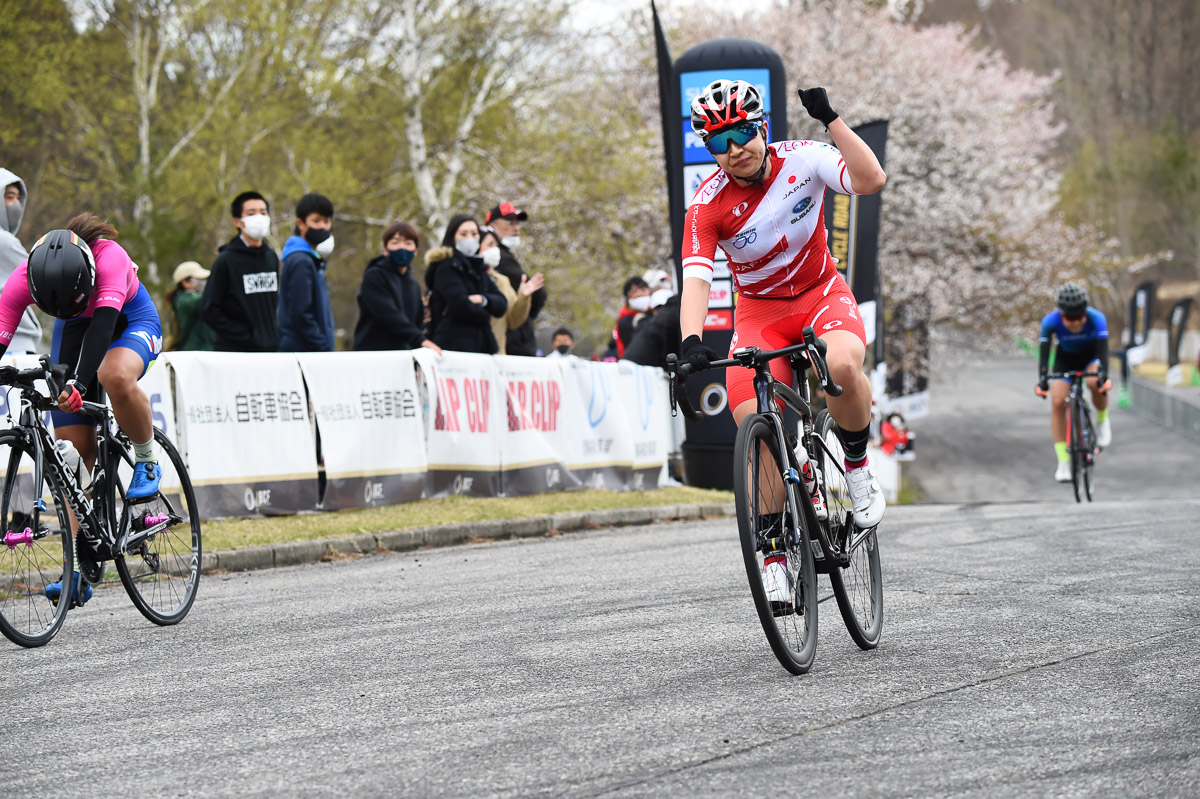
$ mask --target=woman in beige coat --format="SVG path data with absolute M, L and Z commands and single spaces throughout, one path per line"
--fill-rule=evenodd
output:
M 544 286 L 544 276 L 539 272 L 530 279 L 523 275 L 519 289 L 514 290 L 509 279 L 501 275 L 497 275 L 494 271 L 499 262 L 500 251 L 498 238 L 490 227 L 482 227 L 479 253 L 488 269 L 488 273 L 499 290 L 508 299 L 508 310 L 504 316 L 493 319 L 491 323 L 499 348 L 498 354 L 505 355 L 505 344 L 507 337 L 507 331 L 522 326 L 529 316 L 531 304 L 531 295 Z

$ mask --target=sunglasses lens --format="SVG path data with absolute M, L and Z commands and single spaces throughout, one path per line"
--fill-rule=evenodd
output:
M 1082 315 L 1075 316 L 1063 316 L 1064 320 L 1070 322 L 1076 322 L 1081 320 L 1085 317 Z
M 720 132 L 711 137 L 706 144 L 710 152 L 714 154 L 723 154 L 727 152 L 731 143 L 735 144 L 740 147 L 748 143 L 758 134 L 759 126 L 755 124 L 743 124 Z

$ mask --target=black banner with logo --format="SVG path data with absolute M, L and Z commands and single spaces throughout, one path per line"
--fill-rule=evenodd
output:
M 1148 342 L 1156 290 L 1156 286 L 1153 282 L 1145 281 L 1134 292 L 1130 301 L 1126 332 L 1127 347 L 1142 346 Z
M 1193 302 L 1192 298 L 1186 298 L 1177 302 L 1173 308 L 1168 320 L 1168 367 L 1176 367 L 1180 362 L 1179 354 L 1183 337 Z
M 908 418 L 918 418 L 928 412 L 929 358 L 929 323 L 933 307 L 928 297 L 918 296 L 893 305 L 885 351 L 885 360 L 888 365 L 886 384 L 889 412 L 896 411 Z
M 871 195 L 851 196 L 827 190 L 825 197 L 825 221 L 831 255 L 838 261 L 838 269 L 846 280 L 860 306 L 874 302 L 873 310 L 875 323 L 873 352 L 876 364 L 885 360 L 883 336 L 883 311 L 879 289 L 878 244 L 882 202 L 882 192 Z M 885 119 L 857 126 L 854 130 L 872 150 L 882 166 L 886 167 L 886 147 L 888 123 Z M 873 332 L 868 329 L 867 334 L 870 339 Z M 863 320 L 870 324 L 870 317 Z

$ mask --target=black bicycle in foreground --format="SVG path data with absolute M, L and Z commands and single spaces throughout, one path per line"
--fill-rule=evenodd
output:
M 803 330 L 803 343 L 770 352 L 751 347 L 735 350 L 730 358 L 712 362 L 710 369 L 738 366 L 753 369 L 757 411 L 742 421 L 735 442 L 734 491 L 741 545 L 751 591 L 761 625 L 776 656 L 787 670 L 796 674 L 807 672 L 814 662 L 817 640 L 818 604 L 830 597 L 818 598 L 817 573 L 828 574 L 842 617 L 853 640 L 863 650 L 878 646 L 883 626 L 882 578 L 876 528 L 860 530 L 853 523 L 851 498 L 844 467 L 843 448 L 828 410 L 815 413 L 810 403 L 807 368 L 813 368 L 821 386 L 829 396 L 839 396 L 843 391 L 830 377 L 823 343 L 808 326 Z M 692 369 L 669 357 L 672 412 L 678 405 L 690 419 L 702 419 L 689 401 L 684 384 Z M 784 563 L 790 602 L 771 601 L 765 577 L 768 563 Z M 828 515 L 820 520 L 800 473 L 807 460 L 817 467 L 816 474 Z M 774 379 L 769 370 L 770 360 L 788 357 L 796 379 L 790 387 Z M 799 438 L 787 431 L 779 402 L 792 409 L 801 419 Z
M 201 564 L 201 526 L 191 483 L 179 452 L 160 430 L 154 429 L 164 471 L 162 491 L 146 500 L 126 500 L 125 492 L 134 466 L 132 444 L 117 426 L 107 405 L 85 402 L 81 412 L 98 420 L 98 458 L 89 486 L 68 463 L 47 426 L 46 412 L 56 408 L 64 371 L 42 355 L 39 366 L 21 371 L 11 366 L 0 366 L 0 386 L 7 386 L 10 429 L 0 431 L 0 468 L 4 469 L 0 491 L 0 632 L 16 643 L 30 648 L 48 643 L 60 629 L 68 609 L 86 596 L 89 586 L 111 581 L 104 564 L 110 559 L 132 602 L 146 618 L 159 625 L 176 624 L 186 616 L 196 598 Z M 76 587 L 73 572 L 78 569 L 83 581 Z M 20 399 L 14 408 L 12 395 L 18 391 Z
M 1072 472 L 1072 484 L 1076 502 L 1082 502 L 1084 495 L 1089 502 L 1093 499 L 1094 489 L 1092 472 L 1095 460 L 1100 451 L 1089 405 L 1085 398 L 1085 379 L 1098 377 L 1095 372 L 1069 371 L 1049 373 L 1047 379 L 1067 379 L 1071 387 L 1066 398 L 1067 410 L 1067 440 Z

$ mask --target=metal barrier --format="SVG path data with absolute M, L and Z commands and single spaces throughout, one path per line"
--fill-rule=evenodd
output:
M 1194 392 L 1184 393 L 1177 389 L 1170 389 L 1160 384 L 1135 376 L 1131 376 L 1129 385 L 1132 410 L 1169 428 L 1200 439 L 1200 397 L 1191 396 Z

